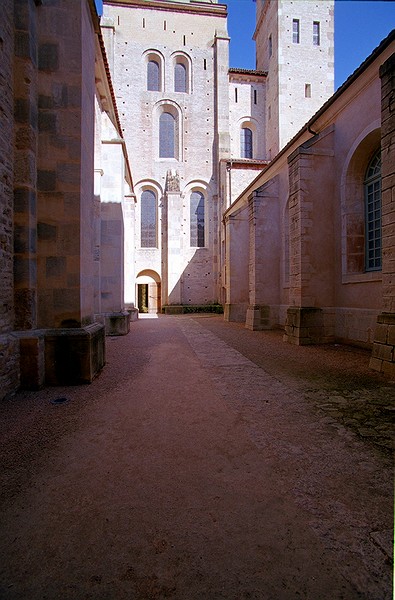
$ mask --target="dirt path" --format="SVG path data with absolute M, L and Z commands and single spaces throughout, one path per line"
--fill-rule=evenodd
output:
M 59 389 L 49 388 L 36 393 L 22 393 L 0 405 L 2 448 L 0 455 L 2 470 L 0 560 L 0 599 L 85 599 L 268 600 L 385 599 L 391 597 L 391 570 L 388 556 L 392 508 L 392 467 L 387 445 L 389 428 L 379 430 L 395 385 L 369 372 L 362 359 L 367 353 L 340 348 L 300 349 L 283 344 L 277 334 L 257 334 L 223 322 L 220 318 L 166 317 L 135 322 L 128 337 L 107 339 L 107 368 L 91 386 Z M 377 413 L 369 425 L 363 415 L 347 425 L 339 401 L 323 399 L 341 397 L 339 390 L 353 392 L 345 362 L 359 370 L 359 387 L 367 398 L 359 412 L 365 416 L 373 402 Z M 360 436 L 360 421 L 374 436 Z M 68 402 L 57 405 L 50 402 L 64 396 Z M 381 404 L 372 401 L 379 395 Z

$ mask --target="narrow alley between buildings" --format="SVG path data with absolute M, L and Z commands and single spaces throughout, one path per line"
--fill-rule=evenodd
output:
M 391 418 L 395 383 L 368 368 L 370 352 L 340 345 L 298 347 L 283 343 L 280 331 L 253 332 L 236 323 L 226 323 L 217 315 L 140 318 L 125 337 L 106 338 L 106 367 L 91 385 L 66 388 L 46 388 L 37 392 L 22 391 L 0 403 L 1 473 L 0 597 L 5 600 L 83 599 L 266 600 L 385 600 L 391 598 L 392 502 Z

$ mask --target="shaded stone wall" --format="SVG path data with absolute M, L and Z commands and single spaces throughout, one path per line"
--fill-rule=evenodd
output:
M 281 251 L 279 185 L 278 177 L 275 177 L 252 193 L 249 204 L 249 226 L 250 230 L 249 239 L 249 304 L 246 317 L 246 327 L 255 330 L 270 328 L 276 323 L 272 307 L 279 304 L 280 263 L 278 259 Z
M 382 127 L 381 131 L 382 175 L 382 253 L 383 298 L 382 313 L 378 316 L 370 367 L 395 376 L 395 145 L 394 141 L 395 119 L 395 53 L 382 66 L 380 70 L 382 96 L 381 113 Z
M 14 166 L 13 161 L 14 153 L 13 142 L 14 134 L 13 111 L 13 63 L 14 45 L 13 10 L 14 4 L 12 0 L 5 0 L 1 7 L 0 30 L 0 269 L 1 275 L 0 298 L 0 397 L 14 390 L 19 382 L 19 345 L 17 340 L 10 335 L 13 328 L 14 320 L 13 275 L 13 200 Z
M 226 301 L 224 311 L 224 318 L 228 321 L 244 322 L 246 317 L 246 312 L 249 300 L 249 220 L 248 205 L 237 212 L 227 217 L 225 225 L 226 229 L 225 239 L 226 247 L 226 263 L 225 268 L 226 290 Z
M 87 2 L 68 0 L 60 5 L 44 5 L 40 11 L 38 60 L 39 72 L 39 137 L 38 182 L 39 208 L 38 215 L 39 281 L 39 327 L 81 326 L 93 321 L 93 189 L 94 167 L 93 160 L 94 118 L 94 34 Z
M 14 88 L 15 148 L 14 215 L 14 256 L 15 310 L 15 329 L 20 330 L 35 328 L 37 321 L 37 162 L 38 124 L 37 103 L 38 99 L 37 80 L 37 61 L 38 57 L 37 38 L 37 9 L 33 0 L 15 0 L 14 5 L 15 31 Z

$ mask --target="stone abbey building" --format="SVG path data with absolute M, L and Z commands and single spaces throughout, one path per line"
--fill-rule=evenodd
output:
M 256 70 L 229 68 L 226 5 L 206 0 L 107 0 L 100 19 L 93 0 L 4 0 L 0 25 L 0 380 L 3 397 L 20 386 L 90 382 L 105 364 L 105 335 L 126 334 L 137 309 L 144 312 L 177 311 L 183 305 L 223 304 L 225 319 L 243 322 L 250 329 L 283 328 L 285 341 L 300 344 L 342 341 L 372 348 L 371 367 L 392 374 L 395 368 L 394 131 L 394 31 L 338 90 L 334 93 L 334 0 L 257 0 Z

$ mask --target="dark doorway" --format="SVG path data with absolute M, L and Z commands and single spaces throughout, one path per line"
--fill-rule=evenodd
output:
M 140 313 L 148 313 L 148 284 L 138 284 L 138 308 Z

